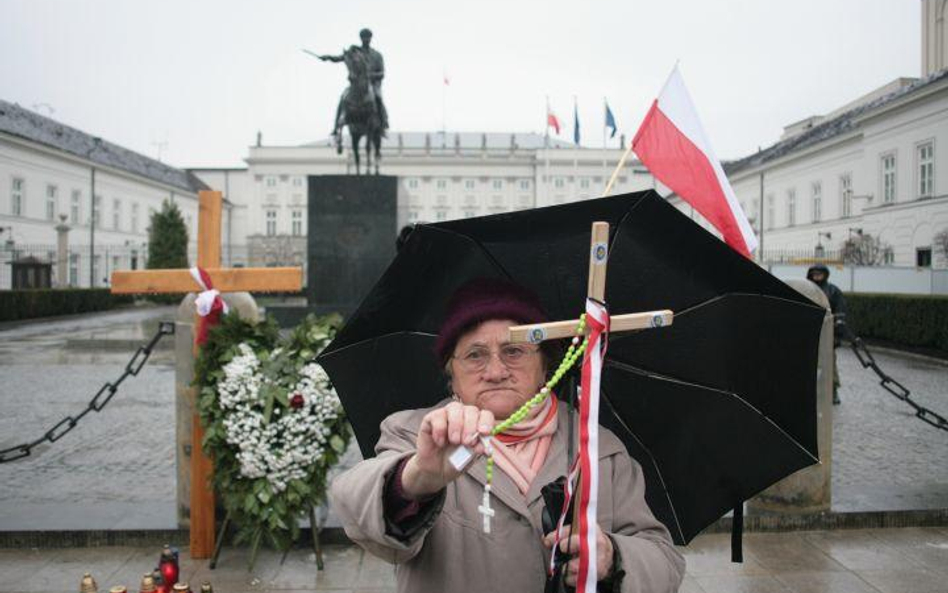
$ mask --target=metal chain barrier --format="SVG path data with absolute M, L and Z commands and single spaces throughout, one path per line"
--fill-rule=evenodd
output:
M 24 443 L 16 446 L 0 450 L 0 464 L 17 460 L 29 456 L 34 448 L 46 442 L 54 443 L 75 428 L 79 421 L 91 411 L 100 412 L 111 400 L 124 380 L 130 376 L 136 376 L 144 366 L 156 345 L 162 337 L 174 334 L 174 322 L 161 322 L 157 331 L 147 344 L 139 347 L 126 365 L 123 373 L 114 381 L 105 383 L 96 393 L 82 412 L 74 416 L 67 416 L 52 427 L 42 436 L 33 441 Z
M 910 390 L 887 374 L 879 366 L 863 341 L 851 331 L 845 323 L 839 325 L 850 343 L 852 349 L 863 368 L 870 368 L 880 379 L 880 385 L 887 391 L 898 399 L 908 404 L 914 408 L 915 416 L 934 427 L 948 431 L 948 419 L 912 400 Z

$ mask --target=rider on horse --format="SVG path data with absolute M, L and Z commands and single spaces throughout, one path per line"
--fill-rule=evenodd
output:
M 333 130 L 333 135 L 339 144 L 341 129 L 345 123 L 345 105 L 352 86 L 360 82 L 356 77 L 361 76 L 368 76 L 368 89 L 374 99 L 379 117 L 383 136 L 388 128 L 387 112 L 381 94 L 381 83 L 384 76 L 384 62 L 381 54 L 370 46 L 372 33 L 368 28 L 360 30 L 361 46 L 352 45 L 339 56 L 320 56 L 321 60 L 335 62 L 346 62 L 350 72 L 349 77 L 350 85 L 343 92 L 338 105 Z M 353 63 L 358 64 L 354 69 Z

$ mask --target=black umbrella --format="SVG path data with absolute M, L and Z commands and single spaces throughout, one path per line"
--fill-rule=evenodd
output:
M 444 377 L 433 355 L 433 344 L 449 297 L 461 284 L 476 277 L 507 277 L 535 291 L 552 319 L 576 319 L 585 307 L 590 225 L 594 220 L 611 223 L 606 301 L 612 315 L 671 308 L 676 316 L 670 328 L 612 335 L 603 369 L 600 422 L 618 435 L 643 468 L 647 482 L 646 498 L 653 512 L 669 529 L 677 543 L 683 544 L 726 512 L 787 475 L 817 461 L 815 389 L 818 341 L 824 310 L 725 245 L 651 191 L 544 208 L 415 227 L 402 250 L 336 338 L 319 357 L 338 390 L 364 456 L 372 456 L 382 419 L 395 411 L 431 406 L 446 396 Z

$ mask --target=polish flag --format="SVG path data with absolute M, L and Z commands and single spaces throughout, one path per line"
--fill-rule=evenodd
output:
M 547 128 L 551 127 L 554 128 L 556 134 L 559 135 L 561 127 L 558 119 L 552 111 L 548 109 L 547 116 Z
M 676 65 L 659 96 L 653 103 L 632 142 L 632 149 L 656 178 L 690 204 L 720 232 L 728 245 L 748 258 L 758 245 L 756 237 L 707 138 L 687 89 Z

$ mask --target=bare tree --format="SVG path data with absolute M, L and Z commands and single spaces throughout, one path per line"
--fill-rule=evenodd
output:
M 847 239 L 842 246 L 842 256 L 844 263 L 851 265 L 870 266 L 875 266 L 885 263 L 886 254 L 891 252 L 891 246 L 882 242 L 880 238 L 867 233 L 861 233 Z

